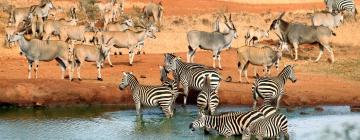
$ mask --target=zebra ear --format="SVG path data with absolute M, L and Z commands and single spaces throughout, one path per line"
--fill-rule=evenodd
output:
M 160 70 L 164 69 L 162 68 L 164 67 L 159 65 Z
M 260 76 L 257 72 L 256 75 L 256 79 L 260 78 Z
M 123 75 L 126 76 L 127 75 L 126 72 L 123 72 Z
M 131 71 L 130 74 L 133 74 Z

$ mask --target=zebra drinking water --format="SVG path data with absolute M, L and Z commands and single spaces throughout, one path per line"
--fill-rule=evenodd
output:
M 141 105 L 150 106 L 160 106 L 160 107 L 165 114 L 167 118 L 172 117 L 173 113 L 172 106 L 171 108 L 173 101 L 173 94 L 171 89 L 165 86 L 159 86 L 141 85 L 133 74 L 128 72 L 124 72 L 122 80 L 119 86 L 119 89 L 122 90 L 128 86 L 130 86 L 130 90 L 131 90 L 136 107 L 137 115 L 141 115 Z
M 252 86 L 252 92 L 254 101 L 253 105 L 253 109 L 255 109 L 256 108 L 257 100 L 259 97 L 263 99 L 265 104 L 270 104 L 272 100 L 277 99 L 277 103 L 276 110 L 277 108 L 278 110 L 281 97 L 285 94 L 284 89 L 285 83 L 287 79 L 290 79 L 293 83 L 296 82 L 297 78 L 295 76 L 293 68 L 294 68 L 294 65 L 288 65 L 275 77 L 262 77 L 260 78 L 257 74 L 257 77 L 255 81 Z
M 201 128 L 205 127 L 205 129 L 212 129 L 217 131 L 220 135 L 225 135 L 223 136 L 229 137 L 233 135 L 238 135 L 243 134 L 244 131 L 253 123 L 264 118 L 263 114 L 261 112 L 254 110 L 255 111 L 243 112 L 229 112 L 218 115 L 205 115 L 201 113 L 198 119 L 197 119 L 190 124 L 189 127 L 193 132 L 197 128 Z
M 286 116 L 280 113 L 275 113 L 271 115 L 253 123 L 251 125 L 245 132 L 242 138 L 242 140 L 250 140 L 251 136 L 251 135 L 255 135 L 258 140 L 262 140 L 264 138 L 275 138 L 280 137 L 280 133 L 284 135 L 284 139 L 287 140 L 289 139 L 288 128 L 288 121 Z

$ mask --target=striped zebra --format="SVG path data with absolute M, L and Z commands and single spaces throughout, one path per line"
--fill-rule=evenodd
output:
M 216 90 L 217 91 L 220 85 L 220 82 L 221 78 L 218 72 L 214 69 L 203 68 L 199 66 L 195 65 L 191 65 L 183 62 L 177 57 L 170 60 L 166 61 L 165 65 L 165 69 L 168 71 L 173 71 L 176 82 L 180 83 L 182 86 L 184 90 L 184 96 L 185 94 L 184 101 L 184 106 L 186 103 L 187 97 L 190 89 L 198 91 L 201 91 L 202 87 L 204 84 L 205 76 L 207 75 L 211 75 L 210 82 L 212 89 Z M 193 68 L 193 67 L 197 67 L 198 68 Z
M 251 124 L 264 118 L 263 114 L 261 112 L 254 110 L 255 111 L 243 112 L 229 112 L 217 115 L 205 115 L 201 113 L 199 117 L 199 118 L 194 121 L 189 125 L 189 129 L 193 131 L 198 128 L 212 129 L 215 130 L 221 135 L 228 137 L 235 135 L 241 135 Z
M 350 13 L 351 13 L 352 17 L 353 15 L 355 20 L 356 20 L 357 11 L 355 1 L 353 0 L 324 0 L 326 7 L 329 12 L 337 12 L 337 13 L 341 12 L 346 11 Z
M 143 85 L 139 84 L 139 83 L 136 77 L 130 72 L 125 72 L 124 71 L 122 80 L 119 86 L 119 89 L 122 90 L 129 86 L 133 96 L 133 99 L 135 103 L 136 107 L 137 115 L 141 115 L 141 107 L 142 105 L 149 106 L 160 106 L 160 107 L 165 114 L 167 118 L 172 117 L 173 115 L 172 105 L 173 99 L 173 93 L 171 89 L 165 86 L 157 86 Z
M 183 94 L 183 93 L 179 91 L 178 85 L 175 80 L 173 80 L 167 77 L 167 73 L 168 73 L 163 66 L 159 66 L 160 70 L 160 78 L 161 76 L 160 81 L 163 83 L 160 85 L 165 86 L 169 88 L 173 91 L 173 102 L 172 104 L 174 109 L 175 105 L 175 102 L 179 94 Z
M 179 84 L 180 82 L 180 74 L 176 74 L 178 73 L 182 73 L 181 72 L 187 69 L 191 69 L 204 68 L 208 68 L 205 65 L 193 63 L 188 63 L 184 62 L 184 67 L 181 68 L 183 69 L 177 69 L 174 73 L 173 71 L 173 76 L 177 83 Z M 171 53 L 165 53 L 164 56 L 164 63 L 165 65 L 171 62 L 174 59 L 178 57 Z M 166 70 L 165 72 L 168 73 L 170 72 Z
M 288 121 L 286 116 L 280 113 L 275 113 L 271 115 L 253 123 L 247 129 L 244 133 L 242 140 L 250 140 L 251 136 L 254 135 L 255 135 L 258 140 L 262 140 L 264 138 L 273 138 L 277 139 L 278 138 L 283 134 L 285 140 L 287 140 L 289 139 L 288 128 Z
M 297 80 L 293 70 L 294 66 L 295 65 L 288 65 L 275 77 L 262 77 L 260 78 L 258 74 L 257 77 L 255 81 L 252 86 L 252 92 L 254 101 L 253 105 L 253 109 L 255 109 L 256 108 L 257 100 L 259 97 L 263 99 L 264 99 L 264 103 L 270 105 L 272 100 L 277 99 L 277 103 L 276 108 L 278 110 L 281 97 L 285 94 L 284 89 L 285 83 L 289 78 L 293 83 Z
M 214 115 L 216 109 L 219 104 L 219 98 L 218 94 L 215 90 L 211 88 L 210 83 L 210 81 L 211 75 L 207 75 L 205 79 L 203 88 L 202 89 L 197 98 L 197 105 L 199 109 L 199 114 L 204 113 L 205 109 L 206 110 L 212 115 Z
M 277 112 L 276 108 L 270 105 L 267 105 L 265 104 L 261 106 L 254 110 L 261 112 L 264 116 L 265 117 L 267 117 Z

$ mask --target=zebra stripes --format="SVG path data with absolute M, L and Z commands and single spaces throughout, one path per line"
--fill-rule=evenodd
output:
M 353 0 L 324 0 L 325 3 L 328 11 L 331 12 L 338 12 L 347 11 L 351 13 L 355 17 L 357 13 L 356 4 L 355 6 L 355 1 Z
M 186 104 L 186 99 L 188 95 L 189 90 L 191 89 L 199 91 L 201 91 L 202 88 L 204 84 L 206 74 L 207 75 L 211 75 L 210 82 L 211 88 L 217 91 L 220 85 L 220 82 L 221 78 L 218 72 L 214 69 L 210 69 L 206 68 L 202 65 L 185 63 L 183 62 L 177 57 L 170 59 L 174 56 L 169 55 L 165 55 L 165 69 L 168 71 L 173 71 L 175 79 L 176 82 L 181 84 L 184 90 L 184 104 Z
M 219 97 L 217 93 L 214 89 L 212 89 L 210 85 L 210 81 L 211 75 L 207 75 L 204 82 L 205 83 L 202 89 L 197 98 L 197 105 L 199 109 L 199 114 L 204 113 L 205 109 L 207 109 L 208 113 L 209 111 L 211 115 L 214 115 L 216 109 L 219 104 Z
M 243 133 L 252 123 L 262 119 L 264 118 L 263 114 L 261 112 L 254 110 L 255 111 L 250 111 L 245 113 L 241 112 L 231 112 L 225 113 L 218 115 L 207 115 L 201 114 L 199 118 L 192 122 L 189 126 L 189 127 L 193 132 L 197 128 L 201 128 L 205 127 L 207 129 L 209 128 L 215 130 L 221 135 L 223 135 L 227 137 L 234 135 L 238 135 L 243 134 Z
M 136 78 L 132 73 L 125 72 L 122 74 L 124 74 L 121 82 L 119 86 L 120 89 L 122 90 L 128 86 L 130 86 L 130 90 L 131 90 L 136 107 L 137 115 L 141 115 L 141 105 L 150 106 L 160 106 L 160 107 L 167 117 L 172 117 L 173 113 L 172 107 L 173 99 L 173 93 L 170 88 L 169 88 L 165 86 L 155 86 L 141 85 Z
M 264 138 L 275 138 L 280 137 L 280 134 L 283 134 L 285 139 L 289 139 L 288 128 L 288 121 L 286 116 L 280 113 L 275 113 L 271 115 L 253 123 L 251 125 L 245 132 L 243 136 L 242 140 L 250 139 L 251 135 L 255 135 L 257 138 L 257 139 L 261 140 Z
M 285 92 L 284 93 L 284 88 L 286 80 L 289 79 L 294 83 L 297 80 L 295 76 L 293 68 L 295 66 L 287 65 L 279 74 L 278 76 L 274 77 L 262 77 L 260 78 L 257 74 L 257 77 L 255 81 L 252 86 L 252 92 L 254 101 L 253 105 L 253 109 L 255 109 L 256 108 L 257 100 L 259 97 L 263 99 L 265 104 L 271 104 L 272 99 L 277 99 L 277 104 L 276 109 L 280 108 L 279 107 L 279 103 L 282 96 Z

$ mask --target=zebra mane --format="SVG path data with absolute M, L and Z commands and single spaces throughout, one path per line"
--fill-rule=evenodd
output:
M 291 67 L 291 65 L 287 65 L 278 75 L 279 76 L 284 73 L 285 70 L 289 68 L 287 67 Z

